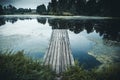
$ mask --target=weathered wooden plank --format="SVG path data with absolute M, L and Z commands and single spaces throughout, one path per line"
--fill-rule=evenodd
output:
M 48 49 L 44 57 L 44 64 L 46 65 L 50 65 L 53 70 L 56 71 L 57 74 L 59 74 L 64 71 L 68 69 L 66 68 L 72 65 L 74 65 L 74 61 L 71 50 L 70 45 L 69 38 L 67 30 L 63 29 L 54 29 L 52 32 L 52 33 Z

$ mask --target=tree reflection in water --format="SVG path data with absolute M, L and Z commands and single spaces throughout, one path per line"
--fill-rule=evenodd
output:
M 99 36 L 103 36 L 103 39 L 108 40 L 110 40 L 120 42 L 120 25 L 119 20 L 100 20 L 84 19 L 78 19 L 80 20 L 76 19 L 78 20 L 74 19 L 57 19 L 46 18 L 42 17 L 44 18 L 37 18 L 37 21 L 42 24 L 46 24 L 47 19 L 48 19 L 48 21 L 49 25 L 53 28 L 51 29 L 68 29 L 76 34 L 78 34 L 84 30 L 86 30 L 88 34 L 94 32 L 92 31 L 97 31 L 95 32 L 99 33 Z M 10 18 L 12 17 L 8 18 L 1 17 L 0 20 L 0 26 L 5 25 L 5 22 L 15 23 L 18 19 L 22 20 L 31 19 L 33 18 L 23 18 L 25 17 L 21 18 L 16 17 Z
M 84 30 L 86 30 L 88 34 L 94 32 L 92 31 L 97 31 L 95 32 L 99 33 L 100 36 L 103 36 L 103 39 L 105 39 L 119 42 L 120 40 L 120 27 L 119 27 L 120 25 L 119 20 L 63 20 L 53 19 L 49 19 L 48 23 L 49 21 L 49 23 L 52 27 L 52 29 L 70 29 L 68 30 L 75 32 L 73 33 L 77 34 L 83 31 Z
M 35 20 L 39 21 L 37 22 L 44 25 L 48 24 L 50 24 L 46 26 L 51 26 L 52 29 L 67 29 L 72 32 L 74 32 L 74 34 L 78 34 L 84 31 L 85 29 L 88 35 L 89 34 L 94 32 L 99 33 L 99 36 L 102 36 L 103 40 L 103 44 L 111 46 L 110 45 L 116 44 L 114 45 L 118 46 L 117 45 L 119 46 L 120 45 L 116 43 L 120 42 L 120 30 L 119 26 L 120 26 L 119 20 L 100 20 L 84 19 L 78 19 L 80 20 L 76 19 L 58 19 L 39 17 Z M 34 18 L 29 18 L 25 17 L 27 18 L 23 17 L 24 18 L 18 17 L 1 17 L 0 20 L 0 24 L 1 28 L 3 24 L 4 25 L 8 22 L 12 23 L 13 24 L 17 22 L 19 20 L 30 20 Z M 93 62 L 90 66 L 89 64 L 89 67 L 93 67 L 94 62 L 96 65 L 95 66 L 99 64 L 99 60 L 98 62 L 94 57 L 93 59 L 93 56 L 86 54 L 84 54 L 85 55 L 85 59 L 83 59 L 83 57 L 81 58 L 81 62 L 85 63 L 83 62 L 86 62 L 84 60 L 86 60 L 87 65 L 88 64 L 91 58 L 91 62 Z M 80 56 L 75 56 L 75 57 L 79 57 L 79 59 L 81 55 L 82 56 L 83 55 L 82 52 L 81 52 Z M 113 42 L 115 43 L 110 43 Z

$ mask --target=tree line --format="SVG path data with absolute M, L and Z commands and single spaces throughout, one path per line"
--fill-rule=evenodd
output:
M 117 16 L 115 17 L 120 16 L 120 12 L 119 7 L 120 7 L 119 2 L 119 0 L 114 0 L 116 1 L 112 0 L 87 0 L 89 1 L 83 0 L 51 0 L 48 5 L 46 9 L 45 5 L 41 5 L 37 7 L 37 13 L 43 14 L 44 12 L 44 14 L 59 15 L 80 15 L 95 16 Z
M 33 14 L 41 14 L 46 15 L 44 14 L 51 15 L 83 15 L 87 16 L 85 15 L 90 16 L 110 16 L 117 17 L 119 16 L 120 18 L 120 13 L 119 6 L 120 8 L 119 1 L 120 0 L 114 0 L 116 1 L 112 0 L 86 0 L 88 1 L 84 0 L 51 0 L 48 5 L 46 9 L 46 6 L 44 4 L 40 5 L 39 4 L 36 8 L 36 12 Z M 32 13 L 32 9 L 28 8 L 30 9 L 25 9 L 21 8 L 17 9 L 17 8 L 11 5 L 5 6 L 0 5 L 0 14 L 14 14 L 18 13 L 19 14 Z
M 73 20 L 75 19 L 71 20 L 73 19 L 68 20 L 58 19 L 52 19 L 48 18 L 50 19 L 44 18 L 37 18 L 38 23 L 45 25 L 47 22 L 48 19 L 48 24 L 50 25 L 52 29 L 67 29 L 75 33 L 76 34 L 78 34 L 85 30 L 86 30 L 87 34 L 91 33 L 95 31 L 100 34 L 98 35 L 103 37 L 103 39 L 114 41 L 119 42 L 120 42 L 120 28 L 117 26 L 120 26 L 120 22 L 119 19 L 117 20 L 118 19 L 114 20 L 90 20 L 92 19 L 88 20 Z M 0 18 L 0 28 L 1 26 L 6 24 L 6 22 L 9 22 L 13 24 L 14 23 L 18 21 L 19 20 L 29 20 L 33 18 L 20 18 L 15 17 L 11 18 Z
M 0 15 L 9 14 L 20 14 L 31 13 L 32 9 L 31 11 L 31 8 L 27 8 L 29 9 L 26 8 L 25 9 L 23 8 L 19 8 L 17 9 L 16 7 L 12 5 L 4 6 L 0 5 Z

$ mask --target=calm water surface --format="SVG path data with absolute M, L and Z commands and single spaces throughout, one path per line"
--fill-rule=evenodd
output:
M 82 19 L 65 19 L 49 18 L 37 17 L 39 18 L 27 17 L 0 17 L 0 51 L 12 50 L 15 51 L 24 50 L 26 53 L 26 55 L 31 57 L 34 59 L 42 59 L 49 45 L 49 43 L 51 35 L 53 29 L 67 29 L 68 31 L 71 48 L 74 59 L 79 61 L 80 65 L 83 65 L 85 68 L 90 69 L 94 67 L 104 65 L 102 64 L 119 63 L 120 61 L 120 28 L 119 20 L 102 20 Z

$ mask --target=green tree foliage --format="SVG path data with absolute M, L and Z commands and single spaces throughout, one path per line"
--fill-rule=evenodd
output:
M 84 12 L 85 10 L 86 0 L 76 0 L 75 4 L 76 2 L 76 10 L 78 13 L 79 14 L 86 14 Z
M 115 0 L 100 0 L 98 4 L 99 6 L 100 8 L 101 6 L 100 11 L 102 13 L 104 13 L 104 15 L 113 16 L 120 16 L 120 12 L 119 8 L 120 8 L 119 0 L 113 1 Z
M 0 5 L 0 15 L 4 14 L 4 11 L 2 5 Z
M 18 10 L 17 8 L 17 13 L 21 14 L 30 13 L 31 11 L 30 7 L 29 9 L 19 8 Z
M 39 14 L 45 14 L 46 12 L 46 8 L 44 4 L 43 4 L 39 6 L 37 6 L 36 12 Z
M 52 7 L 52 11 L 55 12 L 57 11 L 57 0 L 52 0 L 51 7 Z
M 63 13 L 65 12 L 70 13 L 74 15 L 82 15 L 97 16 L 95 15 L 100 16 L 120 16 L 120 12 L 119 7 L 120 7 L 119 2 L 119 0 L 113 1 L 115 0 L 87 0 L 89 1 L 83 0 L 51 0 L 51 1 L 48 6 L 48 15 L 51 11 L 51 13 L 61 14 L 65 15 Z M 114 6 L 111 6 L 112 5 Z
M 7 5 L 9 6 L 4 6 L 3 8 L 4 14 L 8 15 L 11 14 L 24 14 L 31 13 L 32 10 L 29 8 L 30 9 L 24 8 L 26 9 L 22 8 L 17 9 L 15 6 L 11 5 Z
M 5 14 L 15 14 L 17 12 L 17 8 L 11 5 L 7 5 L 9 6 L 4 6 L 4 10 Z
M 58 7 L 60 11 L 66 11 L 68 5 L 67 2 L 69 0 L 58 0 Z M 66 5 L 67 5 L 67 6 L 66 7 Z
M 86 11 L 88 15 L 94 15 L 96 12 L 96 0 L 89 0 L 86 5 Z
M 60 10 L 58 10 L 58 4 L 57 0 L 52 0 L 49 4 L 47 8 L 48 10 L 47 9 L 48 13 L 49 14 L 53 14 L 60 13 Z

